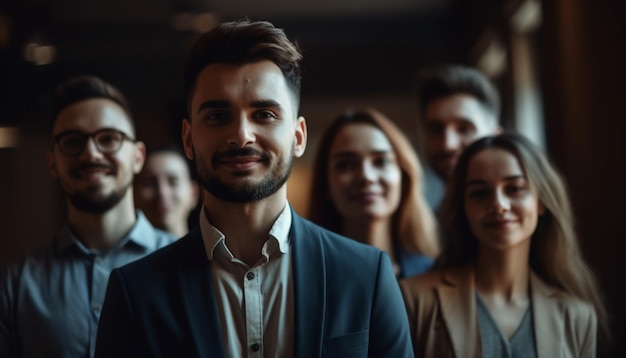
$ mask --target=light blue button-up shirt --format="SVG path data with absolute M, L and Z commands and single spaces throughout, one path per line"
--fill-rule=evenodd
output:
M 122 266 L 174 241 L 174 237 L 168 233 L 154 228 L 141 212 L 137 212 L 137 220 L 130 232 L 113 248 L 105 252 L 97 252 L 88 249 L 74 236 L 67 224 L 63 226 L 51 244 L 30 254 L 18 261 L 3 268 L 0 273 L 0 357 L 93 357 L 95 352 L 96 332 L 111 269 Z

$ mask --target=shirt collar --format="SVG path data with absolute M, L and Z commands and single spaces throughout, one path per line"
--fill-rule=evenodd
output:
M 209 260 L 213 260 L 215 248 L 221 243 L 223 243 L 225 236 L 221 231 L 212 225 L 210 223 L 206 214 L 206 207 L 203 205 L 200 213 L 199 224 L 207 256 Z M 291 210 L 288 202 L 279 216 L 274 223 L 269 233 L 269 237 L 273 238 L 278 242 L 279 250 L 283 253 L 287 253 L 289 250 L 289 231 L 291 227 L 292 217 Z
M 143 213 L 136 209 L 136 219 L 135 223 L 131 229 L 120 241 L 115 247 L 116 248 L 124 246 L 129 242 L 130 242 L 149 251 L 157 250 L 157 241 L 155 235 L 155 230 Z M 83 251 L 89 251 L 72 232 L 68 222 L 66 222 L 61 228 L 57 235 L 57 250 L 60 252 L 64 251 L 74 246 L 78 246 Z
M 269 235 L 274 238 L 278 242 L 281 253 L 287 253 L 289 250 L 289 233 L 291 226 L 292 219 L 292 215 L 290 207 L 288 202 L 282 212 L 277 219 L 270 230 Z

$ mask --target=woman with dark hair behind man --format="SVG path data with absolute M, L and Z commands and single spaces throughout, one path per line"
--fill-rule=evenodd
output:
M 376 110 L 367 108 L 353 111 L 348 111 L 336 118 L 322 136 L 314 165 L 313 185 L 310 199 L 309 218 L 317 224 L 355 240 L 375 246 L 389 254 L 398 277 L 406 277 L 427 271 L 432 265 L 439 251 L 436 221 L 422 194 L 422 169 L 418 158 L 411 144 L 393 122 Z
M 524 137 L 512 133 L 480 139 L 466 149 L 460 159 L 448 186 L 441 213 L 445 233 L 442 252 L 434 271 L 401 281 L 410 321 L 416 357 L 594 357 L 596 353 L 596 330 L 598 323 L 605 331 L 606 315 L 593 274 L 582 258 L 574 229 L 574 221 L 564 181 L 543 153 Z

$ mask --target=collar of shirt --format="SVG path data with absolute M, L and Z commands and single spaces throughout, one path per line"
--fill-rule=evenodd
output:
M 136 219 L 135 223 L 131 229 L 111 251 L 124 246 L 128 243 L 132 243 L 149 251 L 153 251 L 157 249 L 157 242 L 154 229 L 148 220 L 142 212 L 136 209 Z M 94 251 L 87 248 L 82 243 L 72 232 L 68 222 L 66 222 L 61 228 L 57 235 L 57 251 L 60 253 L 65 251 L 73 247 L 78 247 L 83 252 L 87 254 L 94 253 Z
M 225 236 L 219 229 L 211 225 L 206 214 L 206 209 L 203 204 L 200 214 L 199 224 L 208 260 L 211 261 L 214 259 L 214 253 L 216 248 L 221 244 L 230 253 L 224 242 Z M 289 252 L 289 231 L 291 227 L 292 216 L 289 204 L 287 203 L 279 216 L 274 223 L 269 233 L 269 238 L 274 238 L 278 244 L 279 249 L 282 254 Z M 263 248 L 263 254 L 267 256 L 267 243 Z

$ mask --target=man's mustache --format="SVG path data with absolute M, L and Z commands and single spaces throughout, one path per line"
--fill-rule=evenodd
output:
M 228 158 L 246 156 L 250 156 L 259 157 L 264 162 L 269 162 L 270 158 L 269 154 L 265 152 L 262 152 L 253 148 L 234 148 L 226 151 L 220 152 L 213 155 L 212 161 L 213 165 Z
M 114 173 L 114 169 L 112 166 L 100 163 L 85 163 L 79 165 L 72 170 L 72 173 L 76 173 L 82 170 L 87 169 L 98 168 L 102 168 L 110 170 Z

